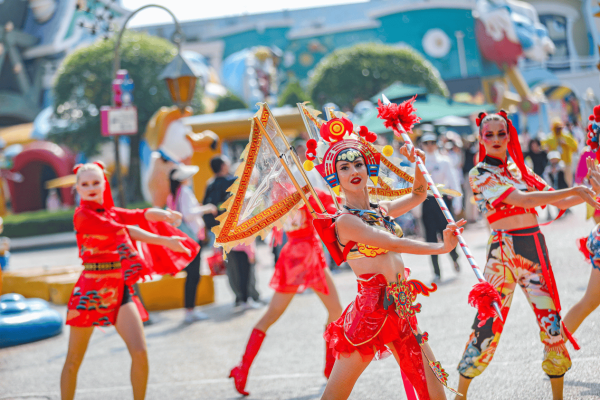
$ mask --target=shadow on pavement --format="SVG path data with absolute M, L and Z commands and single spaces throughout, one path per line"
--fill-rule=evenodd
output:
M 579 395 L 582 396 L 596 396 L 600 394 L 600 383 L 596 383 L 576 381 L 565 380 L 564 385 L 567 386 L 579 387 L 589 389 L 588 391 L 580 392 Z

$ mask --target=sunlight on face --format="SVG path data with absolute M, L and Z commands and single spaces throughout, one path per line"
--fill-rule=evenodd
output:
M 352 192 L 357 191 L 363 191 L 367 184 L 368 176 L 367 169 L 363 157 L 359 157 L 351 161 L 346 161 L 344 160 L 336 162 L 336 168 L 341 187 L 344 191 L 348 191 Z
M 482 129 L 481 135 L 481 139 L 487 154 L 499 158 L 504 159 L 506 156 L 507 147 L 509 142 L 509 136 L 506 123 L 505 121 L 492 120 L 485 123 Z
M 76 184 L 76 189 L 78 193 L 83 201 L 93 201 L 102 204 L 103 202 L 103 195 L 105 188 L 104 178 L 101 172 L 95 169 L 91 169 L 81 173 Z

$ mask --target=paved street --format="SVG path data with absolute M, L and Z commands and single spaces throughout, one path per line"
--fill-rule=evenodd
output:
M 239 361 L 252 327 L 263 311 L 251 310 L 241 313 L 231 313 L 233 299 L 225 277 L 216 277 L 217 302 L 202 309 L 212 316 L 210 320 L 189 325 L 183 325 L 183 310 L 152 313 L 154 324 L 146 328 L 151 369 L 147 399 L 234 399 L 239 397 L 227 377 L 230 368 Z M 324 359 L 324 345 L 322 334 L 326 317 L 325 311 L 314 292 L 297 296 L 279 322 L 272 327 L 252 368 L 247 388 L 251 393 L 250 399 L 273 399 L 306 400 L 319 399 L 326 382 L 322 374 Z M 550 384 L 541 369 L 542 347 L 534 317 L 522 293 L 517 292 L 496 357 L 485 373 L 472 383 L 469 400 L 515 399 L 534 400 L 551 399 Z M 457 275 L 450 266 L 450 257 L 442 256 L 444 284 L 429 298 L 422 298 L 423 311 L 420 315 L 420 327 L 430 333 L 430 343 L 436 355 L 450 375 L 449 381 L 454 388 L 459 378 L 456 368 L 473 322 L 474 311 L 467 303 L 467 293 L 476 280 L 465 259 L 461 256 L 462 271 Z M 67 349 L 68 329 L 62 335 L 48 340 L 0 350 L 0 399 L 58 399 L 60 373 Z M 95 332 L 79 375 L 78 399 L 130 399 L 129 369 L 130 361 L 125 347 L 113 328 Z M 585 222 L 581 205 L 572 214 L 544 228 L 557 282 L 565 312 L 584 294 L 591 268 L 576 249 L 575 239 L 589 233 L 593 222 Z M 572 351 L 573 367 L 565 379 L 565 399 L 600 399 L 600 342 L 597 335 L 600 322 L 600 311 L 596 311 L 582 326 L 576 335 L 582 347 L 582 351 Z M 392 357 L 371 364 L 355 386 L 351 399 L 405 399 L 398 367 Z M 10 261 L 14 269 L 43 265 L 54 266 L 76 262 L 76 247 L 15 253 Z M 483 264 L 488 233 L 484 225 L 474 224 L 464 234 L 479 264 Z M 264 298 L 268 299 L 273 292 L 267 286 L 273 270 L 270 252 L 264 247 L 260 250 L 257 280 Z M 344 270 L 334 276 L 344 307 L 356 294 L 356 284 L 352 271 Z M 432 276 L 429 257 L 407 255 L 404 262 L 413 270 L 413 278 L 429 282 Z M 66 307 L 58 307 L 63 314 Z

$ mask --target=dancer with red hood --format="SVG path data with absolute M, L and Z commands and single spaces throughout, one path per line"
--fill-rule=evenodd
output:
M 76 189 L 81 198 L 81 203 L 74 213 L 74 224 L 80 256 L 83 262 L 84 270 L 74 288 L 68 304 L 67 325 L 71 325 L 68 351 L 61 377 L 61 400 L 72 400 L 75 395 L 77 374 L 95 326 L 101 327 L 113 325 L 126 344 L 132 358 L 131 377 L 134 400 L 141 400 L 145 398 L 148 375 L 148 362 L 142 321 L 149 316 L 131 289 L 131 285 L 152 272 L 176 273 L 191 261 L 198 252 L 198 244 L 168 224 L 177 225 L 181 222 L 181 213 L 156 209 L 130 210 L 114 207 L 109 185 L 104 174 L 103 165 L 96 163 L 76 166 Z M 136 251 L 134 243 L 137 239 L 148 244 L 149 252 L 146 258 L 152 261 L 162 260 L 161 268 L 152 269 Z M 161 237 L 146 230 L 161 232 Z M 148 230 L 141 229 L 132 225 L 140 225 Z
M 486 279 L 500 294 L 502 301 L 501 307 L 503 318 L 507 316 L 517 283 L 521 287 L 535 314 L 540 330 L 540 338 L 544 346 L 543 370 L 550 378 L 554 400 L 562 399 L 564 374 L 571 368 L 571 360 L 561 333 L 561 326 L 570 341 L 578 349 L 576 342 L 561 322 L 559 295 L 552 271 L 544 237 L 539 228 L 535 207 L 551 204 L 563 210 L 585 201 L 598 209 L 600 204 L 594 200 L 595 192 L 583 186 L 560 190 L 553 190 L 538 176 L 525 166 L 516 130 L 504 110 L 496 114 L 480 114 L 477 121 L 480 131 L 479 163 L 470 171 L 469 180 L 480 211 L 485 215 L 493 230 L 488 243 L 488 254 L 484 275 Z M 486 321 L 475 318 L 474 328 L 458 367 L 460 377 L 458 391 L 465 395 L 456 399 L 466 400 L 468 388 L 473 378 L 481 374 L 491 362 L 501 336 L 503 324 L 496 315 Z M 508 162 L 507 152 L 514 161 Z

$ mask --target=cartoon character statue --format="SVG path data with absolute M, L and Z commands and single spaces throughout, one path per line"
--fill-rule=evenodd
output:
M 150 201 L 153 206 L 163 208 L 166 204 L 166 200 L 169 193 L 169 172 L 179 163 L 190 164 L 194 153 L 203 152 L 217 147 L 219 138 L 214 132 L 208 130 L 201 133 L 194 133 L 190 127 L 182 122 L 182 118 L 192 115 L 192 110 L 189 106 L 182 110 L 175 106 L 170 107 L 162 107 L 153 115 L 148 124 L 145 135 L 146 143 L 152 152 L 148 161 L 148 168 L 142 169 L 142 180 L 147 183 L 144 188 L 146 199 Z
M 230 55 L 223 61 L 221 74 L 222 76 L 222 83 L 225 87 L 245 101 L 249 105 L 253 105 L 258 102 L 263 102 L 276 103 L 276 96 L 278 89 L 278 72 L 277 68 L 282 57 L 281 50 L 275 47 L 259 46 L 245 49 Z
M 484 58 L 495 63 L 503 72 L 505 76 L 504 82 L 498 82 L 492 89 L 492 96 L 498 107 L 507 108 L 511 105 L 518 105 L 523 112 L 534 113 L 538 111 L 540 98 L 532 93 L 517 67 L 518 60 L 524 56 L 531 60 L 541 62 L 546 60 L 554 51 L 555 47 L 544 25 L 540 21 L 534 6 L 524 2 L 513 0 L 477 0 L 474 14 L 476 18 L 476 35 L 480 51 Z M 513 85 L 518 94 L 509 92 L 507 80 Z

